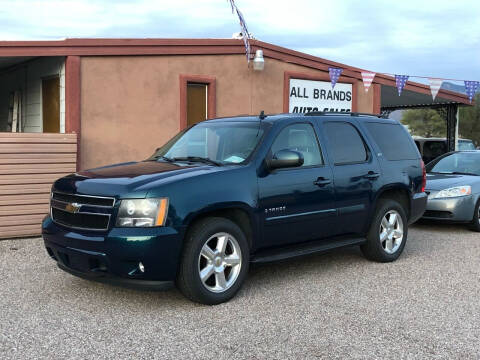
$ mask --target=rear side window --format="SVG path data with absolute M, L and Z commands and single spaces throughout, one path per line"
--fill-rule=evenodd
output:
M 395 160 L 418 159 L 419 157 L 417 150 L 410 139 L 410 136 L 400 124 L 375 123 L 371 122 L 366 124 L 367 129 L 374 139 L 384 156 L 388 160 Z
M 335 165 L 365 162 L 367 159 L 367 151 L 364 142 L 356 128 L 349 123 L 339 122 L 328 122 L 324 125 L 326 136 L 328 137 L 332 152 Z

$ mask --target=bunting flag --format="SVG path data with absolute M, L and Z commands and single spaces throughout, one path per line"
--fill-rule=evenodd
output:
M 435 78 L 429 78 L 430 87 L 433 100 L 435 100 L 436 97 L 440 89 L 443 82 L 443 79 Z
M 365 92 L 368 92 L 371 85 L 376 74 L 377 73 L 369 72 L 361 72 L 362 77 L 365 90 Z
M 408 80 L 409 76 L 407 75 L 395 75 L 396 85 L 396 86 L 398 90 L 398 95 L 400 96 L 405 85 Z
M 244 19 L 243 15 L 236 5 L 234 1 L 235 0 L 228 0 L 230 4 L 232 11 L 232 13 L 236 12 L 239 19 L 241 30 L 245 48 L 247 60 L 247 63 L 251 62 L 250 61 L 250 49 L 251 49 L 249 40 L 251 36 L 246 25 L 245 19 Z
M 332 86 L 332 90 L 334 88 L 343 70 L 342 68 L 329 67 L 329 74 Z
M 473 98 L 479 87 L 480 83 L 479 81 L 466 81 L 468 80 L 464 81 L 465 85 L 465 90 L 471 104 Z

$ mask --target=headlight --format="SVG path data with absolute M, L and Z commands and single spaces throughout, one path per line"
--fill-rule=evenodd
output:
M 166 220 L 168 209 L 168 198 L 149 198 L 145 199 L 130 199 L 122 200 L 120 206 L 116 222 L 116 226 L 121 227 L 141 227 L 164 226 Z
M 471 194 L 471 186 L 459 186 L 455 187 L 449 188 L 439 191 L 434 197 L 435 198 L 447 198 L 458 197 L 467 196 Z

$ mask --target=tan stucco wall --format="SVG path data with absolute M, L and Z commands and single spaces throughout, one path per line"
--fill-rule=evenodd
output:
M 216 77 L 216 116 L 225 116 L 243 114 L 258 114 L 262 109 L 267 113 L 283 113 L 284 71 L 299 72 L 312 75 L 325 74 L 324 72 L 267 58 L 264 71 L 256 72 L 248 68 L 244 56 L 238 55 L 204 56 L 137 56 L 81 57 L 81 117 L 80 168 L 84 169 L 116 162 L 144 159 L 180 130 L 179 74 L 212 76 Z M 374 92 L 365 93 L 361 81 L 356 84 L 357 88 L 357 112 L 372 112 Z

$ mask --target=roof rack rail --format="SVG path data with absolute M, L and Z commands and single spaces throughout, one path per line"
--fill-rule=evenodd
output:
M 365 116 L 372 117 L 383 118 L 382 115 L 370 114 L 370 113 L 350 112 L 344 112 L 326 111 L 328 112 L 322 111 L 314 111 L 312 112 L 308 112 L 303 115 L 306 116 L 311 116 L 332 115 L 339 115 L 360 116 Z

